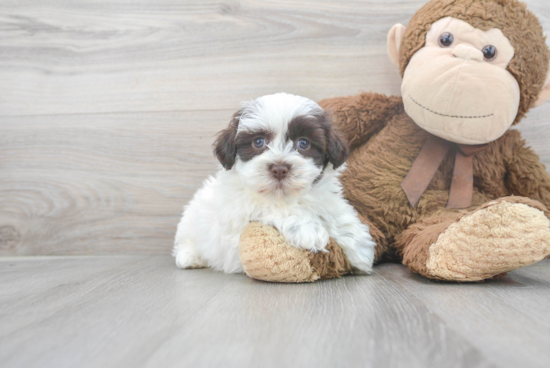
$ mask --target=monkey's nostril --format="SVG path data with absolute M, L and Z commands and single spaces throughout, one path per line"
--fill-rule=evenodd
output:
M 453 56 L 460 59 L 466 60 L 483 61 L 483 54 L 481 51 L 474 48 L 473 47 L 460 44 L 455 47 L 451 52 L 452 56 Z

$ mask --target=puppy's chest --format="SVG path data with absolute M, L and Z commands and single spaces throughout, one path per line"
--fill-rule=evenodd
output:
M 249 221 L 257 221 L 268 224 L 289 218 L 297 218 L 301 221 L 307 221 L 315 219 L 322 222 L 324 218 L 323 214 L 327 212 L 323 209 L 325 205 L 333 200 L 329 194 L 326 199 L 309 196 L 305 196 L 302 198 L 296 198 L 292 201 L 278 200 L 272 200 L 268 202 L 257 203 L 249 214 Z
M 307 214 L 315 214 L 318 210 L 318 204 L 313 201 L 299 201 L 295 203 L 289 204 L 283 204 L 279 203 L 274 205 L 266 205 L 259 207 L 256 211 L 258 217 L 269 218 L 283 218 L 291 216 L 301 216 Z

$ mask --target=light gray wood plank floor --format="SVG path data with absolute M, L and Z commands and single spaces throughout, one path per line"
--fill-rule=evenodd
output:
M 227 275 L 209 270 L 177 270 L 169 256 L 89 256 L 85 257 L 17 257 L 0 259 L 0 366 L 7 367 L 276 367 L 523 367 L 550 367 L 550 261 L 545 261 L 511 273 L 504 279 L 477 284 L 454 284 L 433 282 L 413 274 L 401 265 L 389 264 L 378 266 L 372 276 L 353 276 L 311 284 L 288 285 L 259 282 L 242 275 Z

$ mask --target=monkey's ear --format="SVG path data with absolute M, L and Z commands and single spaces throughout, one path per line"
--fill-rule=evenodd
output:
M 235 141 L 237 133 L 237 130 L 241 114 L 240 110 L 234 114 L 233 118 L 229 124 L 228 128 L 218 133 L 218 137 L 213 145 L 214 149 L 214 153 L 217 158 L 222 165 L 226 170 L 230 170 L 234 164 L 236 159 L 236 145 Z
M 399 67 L 399 51 L 403 38 L 404 33 L 406 28 L 401 24 L 395 24 L 390 30 L 387 37 L 387 50 L 390 61 L 397 67 Z
M 544 86 L 539 94 L 538 98 L 534 105 L 536 107 L 540 106 L 547 102 L 550 97 L 550 65 L 549 67 L 545 82 L 544 81 Z

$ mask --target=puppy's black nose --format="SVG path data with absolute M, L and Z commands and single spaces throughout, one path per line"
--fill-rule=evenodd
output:
M 272 174 L 276 179 L 280 180 L 284 179 L 287 175 L 290 169 L 289 165 L 271 165 L 270 170 Z

